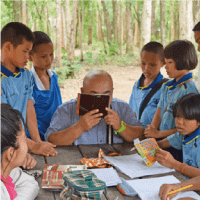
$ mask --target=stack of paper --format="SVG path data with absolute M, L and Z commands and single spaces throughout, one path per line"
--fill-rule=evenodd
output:
M 93 172 L 99 179 L 105 182 L 107 187 L 111 186 L 115 186 L 119 184 L 120 182 L 121 184 L 121 181 L 116 171 L 117 170 L 115 170 L 112 168 L 100 168 L 98 169 L 88 169 L 88 170 Z
M 131 178 L 135 178 L 149 175 L 153 175 L 166 173 L 176 171 L 173 169 L 171 169 L 163 166 L 156 162 L 152 166 L 148 167 L 146 165 L 141 157 L 137 154 L 132 154 L 134 155 L 120 156 L 111 157 L 109 156 L 104 156 L 105 159 L 110 162 L 118 169 L 125 174 Z
M 160 200 L 160 197 L 158 196 L 160 188 L 162 184 L 172 184 L 181 182 L 178 179 L 171 175 L 167 176 L 157 178 L 139 179 L 135 180 L 131 180 L 127 181 L 130 186 L 138 193 L 139 197 L 143 200 L 151 200 L 149 199 L 156 200 Z M 200 196 L 196 193 L 192 191 L 182 191 L 184 192 L 179 192 L 177 196 L 172 199 L 172 200 L 176 200 L 180 198 L 187 197 L 193 198 L 196 199 L 200 199 Z

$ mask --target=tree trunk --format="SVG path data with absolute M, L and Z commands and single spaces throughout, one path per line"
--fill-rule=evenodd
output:
M 75 47 L 75 43 L 76 27 L 77 13 L 77 9 L 78 1 L 73 1 L 72 19 L 71 22 L 70 29 L 69 40 L 70 38 L 69 43 L 68 55 L 67 58 L 68 56 L 68 61 L 71 62 L 75 59 L 74 55 Z
M 123 20 L 122 5 L 122 1 L 119 2 L 120 6 L 119 4 L 120 8 L 120 56 L 124 55 L 123 54 Z
M 166 39 L 165 32 L 165 2 L 166 1 L 162 0 L 160 2 L 160 20 L 161 34 L 161 42 L 163 45 L 164 47 L 166 42 L 165 37 Z
M 93 28 L 93 9 L 91 5 L 93 4 L 90 4 L 89 11 L 91 17 L 90 18 L 90 25 L 88 27 L 88 45 L 91 45 L 92 43 Z
M 81 61 L 85 60 L 83 58 L 83 31 L 84 17 L 84 1 L 82 0 L 82 14 L 81 12 L 82 16 L 81 21 L 82 19 L 81 24 Z
M 139 8 L 138 3 L 137 1 L 136 10 L 135 8 L 136 14 L 135 26 L 134 37 L 134 44 L 135 46 L 139 46 L 140 40 L 140 33 L 139 20 L 140 16 L 139 15 Z
M 153 0 L 152 3 L 152 11 L 151 15 L 152 13 L 151 22 L 151 35 L 154 36 L 155 39 L 156 26 L 156 22 L 155 9 L 155 1 Z
M 14 21 L 17 22 L 21 22 L 21 16 L 20 18 L 21 14 L 20 6 L 21 2 L 19 1 L 14 1 L 13 4 L 14 17 Z
M 107 37 L 108 44 L 110 45 L 112 40 L 111 35 L 111 22 L 110 24 L 108 9 L 107 11 L 105 3 L 106 2 L 102 1 L 101 2 L 103 6 L 104 14 L 104 19 L 106 27 Z
M 70 34 L 71 20 L 70 4 L 70 1 L 66 1 L 66 11 L 65 9 L 66 16 L 65 14 L 66 18 L 66 28 L 67 34 L 66 32 L 67 38 L 67 43 L 66 50 L 68 51 L 70 48 L 70 40 L 71 42 Z
M 60 67 L 61 69 L 62 65 L 62 57 L 61 53 L 62 43 L 61 45 L 62 41 L 62 40 L 61 36 L 62 38 L 61 30 L 62 32 L 61 27 L 61 0 L 57 0 L 56 3 L 56 15 L 57 19 L 56 24 L 56 63 L 57 67 Z
M 81 37 L 82 32 L 81 29 L 82 31 L 82 26 L 81 13 L 81 6 L 79 1 L 78 13 L 78 17 L 79 31 L 79 47 L 81 47 L 82 40 L 81 42 L 82 36 Z
M 185 34 L 187 30 L 186 29 L 186 1 L 179 1 L 179 38 L 182 39 L 186 39 L 186 34 Z
M 113 11 L 113 22 L 114 36 L 114 42 L 117 43 L 117 37 L 118 39 L 117 32 L 117 1 L 115 0 L 112 1 Z
M 101 19 L 101 11 L 99 10 L 97 10 L 97 39 L 98 41 L 102 41 L 102 35 L 101 28 L 102 30 L 101 26 L 102 28 Z
M 129 54 L 133 49 L 133 34 L 132 19 L 131 4 L 127 5 L 127 36 L 126 49 L 126 53 Z
M 26 25 L 26 0 L 23 0 L 22 3 L 22 17 L 23 15 L 22 19 L 22 23 Z
M 47 35 L 50 36 L 49 23 L 49 17 L 48 4 L 48 0 L 46 0 L 46 17 L 47 31 Z
M 194 27 L 200 20 L 199 21 L 200 10 L 200 1 L 193 1 L 193 13 Z
M 140 49 L 142 49 L 142 48 L 146 43 L 150 42 L 151 36 L 151 0 L 149 1 L 143 1 L 143 8 L 142 15 L 141 28 Z
M 193 4 L 191 0 L 187 0 L 189 1 L 186 1 L 186 10 L 187 8 L 186 13 L 186 38 L 189 40 L 194 42 L 194 38 L 192 28 L 193 30 Z

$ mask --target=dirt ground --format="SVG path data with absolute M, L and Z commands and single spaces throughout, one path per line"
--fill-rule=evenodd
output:
M 124 67 L 112 66 L 102 66 L 100 67 L 95 67 L 92 69 L 102 69 L 106 71 L 112 76 L 114 84 L 114 92 L 113 97 L 116 97 L 128 102 L 129 100 L 134 82 L 140 77 L 142 72 L 140 67 L 128 66 Z M 64 88 L 61 88 L 61 93 L 63 102 L 65 102 L 73 98 L 77 97 L 77 93 L 79 93 L 82 86 L 82 83 L 84 76 L 91 70 L 83 68 L 76 74 L 76 79 L 68 79 L 65 81 Z M 164 76 L 167 77 L 167 75 L 164 68 L 161 71 Z

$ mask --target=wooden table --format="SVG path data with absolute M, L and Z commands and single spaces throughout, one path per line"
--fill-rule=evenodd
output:
M 105 154 L 107 154 L 111 152 L 115 152 L 120 153 L 123 155 L 129 155 L 137 152 L 130 152 L 130 150 L 133 146 L 133 144 L 119 144 L 109 145 L 105 144 L 103 145 L 83 145 L 75 146 L 61 147 L 57 147 L 56 150 L 58 151 L 58 155 L 55 157 L 42 157 L 44 156 L 33 155 L 36 160 L 37 160 L 37 164 L 35 168 L 33 169 L 38 169 L 43 170 L 44 164 L 61 164 L 63 165 L 68 164 L 66 165 L 73 164 L 80 164 L 79 159 L 80 161 L 83 157 L 90 158 L 94 158 L 98 157 L 98 152 L 101 147 Z M 132 197 L 125 196 L 120 193 L 117 189 L 116 187 L 108 187 L 107 192 L 108 193 L 103 195 L 102 200 L 115 200 L 118 196 L 118 200 L 137 200 L 141 199 L 138 196 Z M 59 193 L 60 192 L 49 192 L 41 188 L 39 194 L 36 200 L 60 200 Z M 186 179 L 181 173 L 177 172 L 171 172 L 163 175 L 173 175 L 182 182 L 186 180 Z M 124 174 L 118 171 L 117 171 L 120 177 L 122 177 L 127 180 L 130 180 L 130 178 Z M 37 180 L 39 184 L 39 186 L 41 186 L 42 176 L 40 176 Z M 161 173 L 160 175 L 155 175 L 150 177 L 159 177 L 163 176 Z M 144 177 L 147 178 L 149 177 Z

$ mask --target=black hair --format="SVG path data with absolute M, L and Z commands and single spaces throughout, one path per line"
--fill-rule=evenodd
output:
M 19 22 L 11 22 L 6 25 L 5 25 L 1 31 L 1 49 L 6 42 L 11 42 L 11 43 L 15 48 L 19 45 L 23 43 L 23 39 L 27 40 L 28 41 L 33 43 L 34 39 L 34 36 L 31 30 L 25 25 Z
M 9 147 L 13 147 L 16 149 L 18 148 L 17 139 L 18 132 L 21 130 L 21 122 L 26 127 L 22 114 L 17 110 L 12 108 L 9 104 L 3 103 L 1 103 L 1 156 Z
M 160 60 L 163 62 L 165 62 L 164 59 L 164 49 L 162 44 L 157 42 L 150 42 L 146 44 L 145 44 L 142 49 L 141 52 L 142 53 L 144 51 L 151 52 L 158 55 Z
M 42 45 L 40 44 L 45 44 L 52 43 L 52 42 L 48 35 L 45 33 L 41 31 L 37 31 L 33 32 L 35 38 L 32 49 L 30 52 L 31 55 L 34 51 L 36 51 L 37 46 Z
M 192 31 L 200 31 L 200 22 L 198 22 L 194 27 Z
M 178 101 L 174 104 L 173 109 L 173 116 L 174 118 L 178 117 L 182 117 L 189 120 L 197 120 L 197 122 L 200 122 L 200 94 L 191 93 L 186 95 L 185 95 L 178 99 Z
M 184 70 L 184 69 L 188 70 L 192 70 L 196 68 L 198 61 L 198 60 L 195 48 L 193 44 L 189 41 L 185 40 L 176 40 L 167 45 L 164 50 L 164 55 L 166 59 L 173 59 L 177 70 Z

